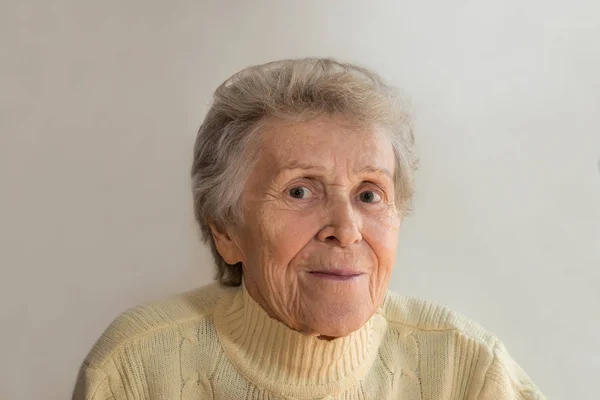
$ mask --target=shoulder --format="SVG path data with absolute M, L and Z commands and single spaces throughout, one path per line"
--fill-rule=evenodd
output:
M 116 352 L 122 349 L 135 340 L 149 335 L 160 336 L 168 335 L 177 330 L 183 325 L 188 323 L 201 322 L 210 318 L 219 299 L 226 293 L 237 290 L 237 288 L 225 288 L 215 283 L 203 287 L 137 306 L 122 313 L 114 319 L 98 340 L 86 358 L 84 364 L 94 368 L 102 367 L 105 362 Z
M 465 392 L 479 393 L 477 398 L 496 399 L 544 399 L 543 395 L 530 378 L 512 357 L 501 340 L 476 322 L 448 307 L 437 303 L 388 292 L 380 311 L 387 320 L 388 328 L 393 333 L 390 338 L 398 338 L 393 343 L 407 343 L 400 338 L 412 338 L 412 342 L 419 348 L 415 353 L 427 361 L 420 364 L 421 381 L 434 385 L 440 382 L 440 368 L 451 365 L 454 370 L 452 385 Z
M 454 310 L 449 307 L 430 301 L 401 295 L 390 291 L 387 295 L 382 307 L 383 314 L 391 327 L 395 327 L 400 329 L 405 328 L 412 332 L 417 331 L 421 333 L 450 331 L 458 334 L 466 338 L 474 340 L 480 344 L 491 349 L 497 344 L 498 339 L 495 335 L 484 328 L 478 323 Z

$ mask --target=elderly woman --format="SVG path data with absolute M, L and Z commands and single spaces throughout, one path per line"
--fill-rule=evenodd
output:
M 195 215 L 216 262 L 218 283 L 127 311 L 112 323 L 85 359 L 75 390 L 76 399 L 543 399 L 535 385 L 508 354 L 502 342 L 474 322 L 445 307 L 386 291 L 395 260 L 399 228 L 408 210 L 413 190 L 413 173 L 416 163 L 410 119 L 396 93 L 375 74 L 362 68 L 325 59 L 283 60 L 242 70 L 220 86 L 196 139 L 192 172 Z

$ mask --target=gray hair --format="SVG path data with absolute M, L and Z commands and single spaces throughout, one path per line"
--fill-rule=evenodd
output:
M 413 189 L 413 173 L 417 163 L 414 151 L 414 137 L 411 116 L 395 89 L 385 84 L 378 75 L 364 68 L 330 59 L 308 58 L 295 60 L 283 60 L 245 68 L 228 79 L 216 89 L 211 106 L 199 130 L 194 148 L 194 158 L 191 170 L 195 217 L 200 226 L 203 241 L 209 244 L 217 267 L 216 279 L 224 286 L 237 286 L 241 284 L 242 264 L 228 265 L 218 252 L 210 229 L 209 222 L 220 229 L 230 226 L 238 226 L 243 223 L 242 193 L 247 179 L 258 158 L 260 133 L 264 121 L 269 117 L 295 121 L 308 121 L 323 115 L 341 116 L 353 122 L 382 128 L 390 135 L 396 162 L 394 175 L 397 209 L 402 214 L 409 212 Z

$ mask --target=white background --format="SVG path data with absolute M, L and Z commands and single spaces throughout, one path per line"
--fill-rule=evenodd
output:
M 292 1 L 2 1 L 0 8 L 0 399 L 69 399 L 79 365 L 96 339 L 118 313 L 134 305 L 209 283 L 213 272 L 208 250 L 200 243 L 192 215 L 188 175 L 194 138 L 217 84 L 247 65 L 288 57 L 329 56 L 371 67 L 411 96 L 417 118 L 417 144 L 421 161 L 413 214 L 403 225 L 396 269 L 390 285 L 395 291 L 444 303 L 476 320 L 503 339 L 511 353 L 550 399 L 596 399 L 600 366 L 600 116 L 600 6 L 591 1 Z

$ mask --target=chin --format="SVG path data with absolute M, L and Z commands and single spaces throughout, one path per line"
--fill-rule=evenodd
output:
M 337 307 L 325 307 L 328 308 L 319 310 L 319 315 L 308 322 L 309 329 L 314 335 L 329 338 L 334 338 L 346 336 L 360 329 L 369 319 L 374 312 L 362 309 L 341 309 Z

